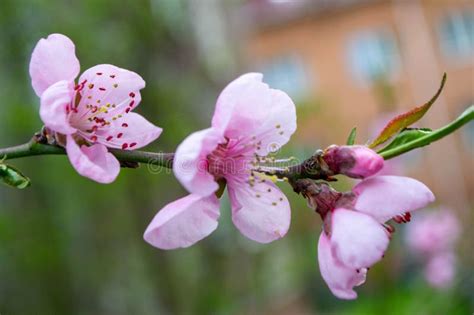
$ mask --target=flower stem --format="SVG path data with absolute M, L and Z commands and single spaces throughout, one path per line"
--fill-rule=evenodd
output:
M 461 127 L 469 122 L 474 119 L 474 105 L 471 105 L 456 119 L 447 125 L 432 132 L 424 136 L 411 141 L 392 149 L 380 153 L 381 156 L 386 160 L 390 159 L 407 152 L 427 145 L 444 137 L 452 133 Z
M 39 155 L 63 155 L 67 152 L 61 147 L 53 145 L 38 143 L 34 137 L 30 142 L 21 145 L 0 149 L 0 159 L 4 159 L 6 160 Z M 135 151 L 112 149 L 108 149 L 119 161 L 124 162 L 144 163 L 154 165 L 170 168 L 171 169 L 174 155 L 173 153 L 157 153 L 134 150 Z
M 448 135 L 474 119 L 474 106 L 470 105 L 457 119 L 447 125 L 426 135 L 392 149 L 379 153 L 386 160 L 387 160 L 417 148 L 425 146 Z M 274 175 L 282 179 L 295 180 L 301 178 L 332 180 L 333 174 L 324 168 L 319 159 L 320 152 L 319 152 L 302 163 L 283 170 L 262 171 L 270 175 Z M 0 148 L 0 161 L 38 155 L 65 155 L 66 151 L 62 147 L 54 145 L 41 143 L 35 136 L 31 141 L 24 144 L 6 148 Z M 174 157 L 174 153 L 158 153 L 133 150 L 135 151 L 128 150 L 108 149 L 119 161 L 127 163 L 142 163 L 170 168 L 172 167 Z

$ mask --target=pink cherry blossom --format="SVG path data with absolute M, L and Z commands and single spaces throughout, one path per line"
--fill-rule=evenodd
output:
M 92 67 L 81 75 L 76 86 L 74 80 L 79 74 L 80 65 L 75 53 L 75 46 L 69 38 L 60 34 L 53 34 L 39 41 L 33 51 L 30 63 L 30 74 L 33 88 L 41 100 L 40 116 L 45 126 L 59 136 L 64 134 L 66 141 L 65 146 L 69 160 L 78 173 L 100 183 L 109 183 L 115 180 L 120 170 L 120 163 L 106 148 L 135 149 L 145 146 L 159 137 L 162 129 L 153 125 L 140 115 L 131 112 L 141 101 L 140 90 L 145 87 L 145 82 L 138 74 L 112 65 L 103 64 Z
M 254 171 L 259 162 L 263 161 L 267 155 L 277 150 L 287 142 L 296 129 L 296 116 L 294 103 L 284 92 L 270 88 L 262 81 L 263 75 L 255 73 L 250 73 L 241 76 L 229 84 L 219 96 L 210 128 L 196 132 L 187 137 L 178 147 L 175 156 L 173 170 L 178 180 L 192 194 L 168 205 L 157 214 L 145 233 L 145 240 L 157 248 L 167 249 L 189 246 L 209 235 L 217 225 L 219 206 L 213 195 L 219 187 L 218 182 L 226 181 L 232 210 L 232 220 L 235 225 L 246 237 L 261 243 L 268 243 L 284 236 L 289 228 L 290 220 L 290 208 L 288 200 L 275 184 Z M 212 198 L 213 202 L 197 202 L 208 198 Z
M 456 257 L 454 253 L 455 244 L 460 235 L 461 230 L 460 223 L 453 211 L 445 208 L 440 210 L 429 209 L 421 213 L 413 218 L 413 222 L 407 227 L 406 240 L 409 246 L 425 263 L 425 270 L 424 275 L 429 284 L 437 288 L 446 288 L 451 285 L 456 273 Z
M 353 201 L 344 200 L 328 213 L 325 218 L 324 230 L 321 234 L 318 249 L 318 253 L 320 269 L 323 278 L 334 295 L 342 299 L 354 299 L 358 296 L 352 288 L 365 282 L 367 270 L 382 258 L 389 243 L 391 230 L 383 225 L 387 220 L 403 216 L 405 212 L 416 210 L 425 206 L 434 200 L 434 196 L 424 184 L 411 178 L 394 176 L 379 176 L 364 180 L 355 186 L 352 191 Z
M 451 250 L 453 247 L 460 234 L 460 224 L 453 211 L 447 209 L 437 210 L 430 209 L 415 216 L 412 223 L 407 228 L 407 232 L 406 237 L 408 245 L 416 252 L 418 252 L 423 255 L 433 255 L 440 252 Z
M 327 149 L 323 157 L 324 160 L 332 171 L 337 174 L 343 174 L 349 177 L 356 178 L 365 178 L 374 175 L 384 167 L 384 159 L 374 151 L 367 147 L 362 145 L 341 146 L 333 145 Z

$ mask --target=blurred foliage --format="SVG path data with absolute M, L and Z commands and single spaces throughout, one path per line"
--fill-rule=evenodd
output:
M 335 299 L 322 281 L 317 266 L 316 245 L 320 227 L 319 218 L 296 196 L 292 197 L 293 219 L 291 230 L 285 239 L 268 245 L 257 244 L 243 238 L 232 225 L 228 202 L 224 194 L 220 226 L 214 234 L 194 247 L 185 250 L 159 251 L 142 241 L 142 233 L 158 209 L 186 193 L 168 171 L 152 172 L 144 166 L 136 170 L 123 169 L 116 183 L 106 186 L 97 184 L 79 176 L 62 155 L 10 161 L 34 180 L 34 186 L 22 191 L 0 186 L 0 314 L 294 314 L 298 312 L 305 314 L 469 314 L 469 290 L 461 285 L 448 292 L 429 291 L 413 266 L 403 267 L 397 251 L 392 249 L 383 263 L 378 264 L 369 274 L 369 282 L 359 290 L 359 301 L 346 302 Z M 119 2 L 110 0 L 57 1 L 49 0 L 2 0 L 0 4 L 0 85 L 1 105 L 0 146 L 7 146 L 25 142 L 42 126 L 38 114 L 38 99 L 31 88 L 28 72 L 30 53 L 39 39 L 55 32 L 67 34 L 75 43 L 82 71 L 96 64 L 109 63 L 140 73 L 147 82 L 138 111 L 165 130 L 162 137 L 149 149 L 171 151 L 188 133 L 208 126 L 218 92 L 230 78 L 215 83 L 197 57 L 188 2 L 176 0 L 132 0 Z M 291 152 L 301 158 L 310 153 L 307 148 L 294 146 Z M 347 182 L 338 187 L 348 187 Z

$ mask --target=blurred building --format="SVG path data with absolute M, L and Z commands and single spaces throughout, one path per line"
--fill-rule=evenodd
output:
M 249 69 L 261 69 L 270 85 L 287 91 L 297 103 L 299 130 L 295 137 L 306 145 L 323 147 L 332 143 L 343 143 L 353 126 L 358 126 L 358 143 L 363 143 L 375 135 L 377 124 L 379 129 L 390 116 L 427 101 L 436 91 L 444 71 L 448 74 L 448 82 L 443 94 L 420 124 L 434 129 L 442 126 L 457 116 L 470 104 L 474 104 L 474 5 L 471 1 L 453 0 L 415 0 L 411 1 L 365 0 L 326 0 L 264 1 L 248 1 L 239 15 L 238 23 L 247 25 L 244 34 L 244 61 Z M 416 151 L 402 158 L 408 173 L 429 183 L 440 199 L 460 209 L 467 207 L 474 184 L 473 177 L 474 128 L 472 123 L 455 135 L 425 149 Z

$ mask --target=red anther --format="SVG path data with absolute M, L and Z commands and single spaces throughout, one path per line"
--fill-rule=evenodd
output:
M 406 222 L 410 222 L 411 220 L 411 214 L 412 213 L 408 212 L 404 214 L 404 218 Z
M 134 142 L 130 144 L 130 148 L 131 148 L 137 145 L 137 144 L 138 143 Z
M 385 224 L 383 225 L 386 230 L 391 234 L 393 234 L 395 232 L 395 228 L 391 225 L 389 224 Z
M 109 140 L 113 139 L 113 136 L 108 136 L 106 139 L 106 141 L 111 141 Z
M 91 139 L 92 142 L 96 142 L 98 138 L 96 137 L 98 136 L 92 136 Z
M 126 108 L 125 112 L 128 113 L 129 113 L 131 109 L 130 108 L 129 106 L 128 108 Z
M 404 213 L 400 214 L 402 215 L 398 215 L 394 217 L 393 218 L 394 221 L 400 224 L 410 222 L 411 218 L 411 214 L 408 212 Z
M 130 92 L 129 95 L 130 97 L 134 98 L 135 97 L 135 93 L 134 92 Z
M 103 74 L 102 72 L 98 72 L 95 74 L 99 75 L 99 76 Z
M 101 87 L 100 86 L 99 90 L 103 91 L 107 90 L 105 88 Z
M 127 123 L 123 123 L 122 126 L 123 127 L 125 128 L 129 126 L 128 125 Z
M 399 224 L 404 223 L 404 218 L 400 215 L 396 215 L 398 216 L 393 217 L 393 220 L 397 223 Z
M 123 133 L 119 133 L 118 135 L 117 133 L 117 138 L 121 138 L 123 135 Z
M 116 76 L 117 75 L 112 75 L 114 74 L 110 75 L 110 78 L 115 78 Z
M 124 149 L 128 148 L 128 144 L 127 143 L 123 143 L 122 145 L 122 149 Z
M 129 105 L 131 107 L 133 107 L 134 103 L 134 101 L 132 100 Z

